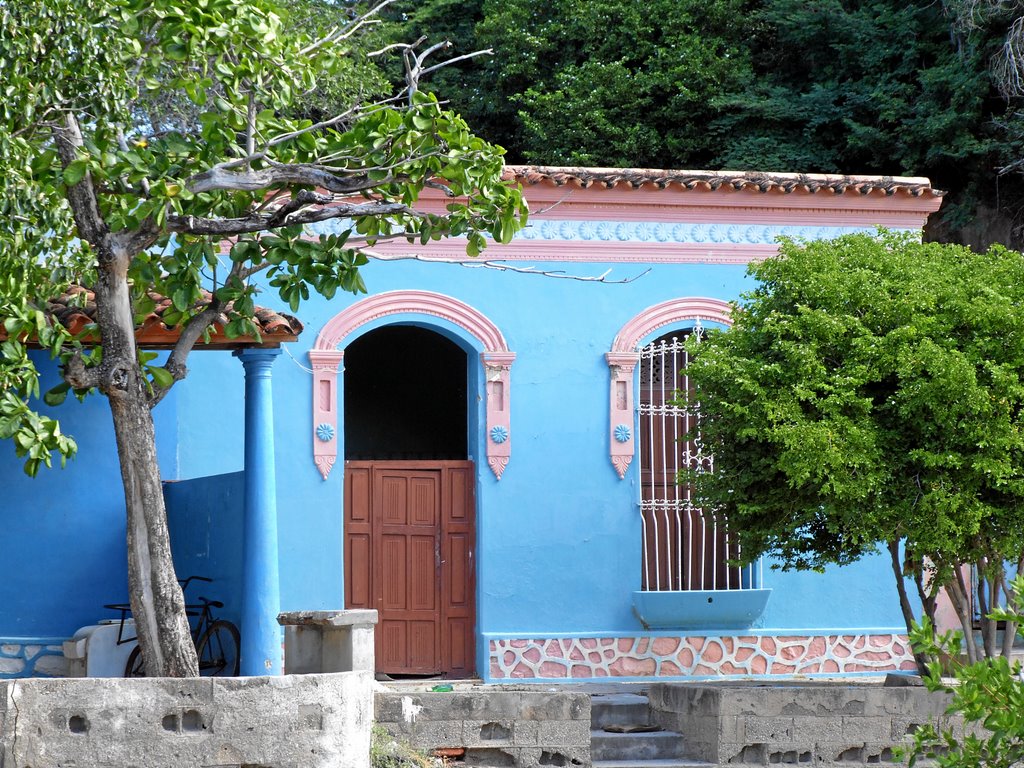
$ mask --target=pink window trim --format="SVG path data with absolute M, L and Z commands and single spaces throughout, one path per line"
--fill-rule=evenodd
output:
M 606 358 L 610 372 L 609 422 L 609 449 L 611 462 L 620 479 L 624 478 L 635 454 L 635 443 L 633 411 L 634 395 L 634 373 L 639 357 L 638 345 L 643 338 L 668 325 L 698 319 L 731 325 L 731 305 L 715 298 L 688 297 L 666 301 L 648 308 L 627 322 L 618 333 Z
M 486 393 L 486 453 L 488 464 L 499 481 L 511 457 L 510 370 L 516 354 L 509 350 L 503 335 L 494 323 L 476 309 L 454 298 L 433 292 L 410 290 L 401 290 L 383 293 L 361 300 L 336 315 L 325 324 L 309 354 L 313 367 L 313 458 L 323 478 L 327 478 L 337 459 L 338 433 L 337 375 L 344 352 L 337 348 L 361 326 L 387 316 L 402 314 L 418 314 L 441 318 L 465 330 L 482 345 L 481 362 L 484 368 Z

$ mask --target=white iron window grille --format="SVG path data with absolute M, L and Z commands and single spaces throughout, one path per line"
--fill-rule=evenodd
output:
M 686 371 L 688 359 L 684 341 L 691 336 L 701 340 L 704 330 L 698 319 L 692 328 L 668 334 L 643 347 L 640 352 L 639 439 L 640 508 L 642 524 L 642 589 L 646 591 L 742 589 L 756 587 L 754 565 L 738 568 L 727 563 L 740 555 L 738 545 L 727 529 L 727 521 L 713 512 L 694 506 L 691 486 L 678 483 L 679 471 L 684 468 L 713 472 L 714 457 L 704 452 L 700 438 L 700 407 L 693 394 Z

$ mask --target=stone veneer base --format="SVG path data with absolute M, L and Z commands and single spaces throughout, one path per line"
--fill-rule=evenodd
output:
M 36 638 L 8 638 L 0 637 L 0 679 L 8 679 L 28 677 L 65 677 L 68 672 L 68 664 L 63 654 L 63 638 L 46 637 Z
M 912 671 L 916 668 L 906 635 L 886 632 L 874 633 L 839 632 L 826 634 L 762 634 L 687 636 L 651 635 L 620 637 L 524 638 L 490 638 L 487 681 L 613 678 L 621 677 L 647 678 L 765 676 L 879 674 L 895 671 Z

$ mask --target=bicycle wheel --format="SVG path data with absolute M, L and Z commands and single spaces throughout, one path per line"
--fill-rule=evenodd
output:
M 201 676 L 238 676 L 240 661 L 240 633 L 235 625 L 225 620 L 218 620 L 211 623 L 198 640 L 196 646 Z
M 140 647 L 136 646 L 131 652 L 128 658 L 125 669 L 124 676 L 129 678 L 136 677 L 146 677 L 144 658 L 143 660 Z

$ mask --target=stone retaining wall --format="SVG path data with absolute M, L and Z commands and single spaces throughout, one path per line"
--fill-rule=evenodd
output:
M 201 766 L 280 768 L 368 768 L 373 680 L 369 672 L 253 678 L 145 679 L 87 678 L 0 680 L 0 767 L 31 768 L 85 766 L 92 768 L 194 768 Z
M 589 695 L 540 689 L 532 691 L 478 688 L 468 691 L 411 693 L 377 692 L 375 699 L 375 720 L 395 736 L 420 749 L 439 750 L 466 766 L 533 768 L 537 766 L 577 766 L 587 768 L 591 765 L 590 752 L 591 709 Z
M 911 742 L 911 735 L 920 725 L 931 722 L 952 726 L 962 737 L 963 721 L 959 717 L 951 719 L 945 715 L 950 696 L 919 688 L 821 684 L 778 684 L 731 686 L 652 685 L 648 693 L 653 717 L 665 728 L 684 734 L 688 756 L 721 765 L 811 764 L 821 766 L 897 763 L 894 748 Z

